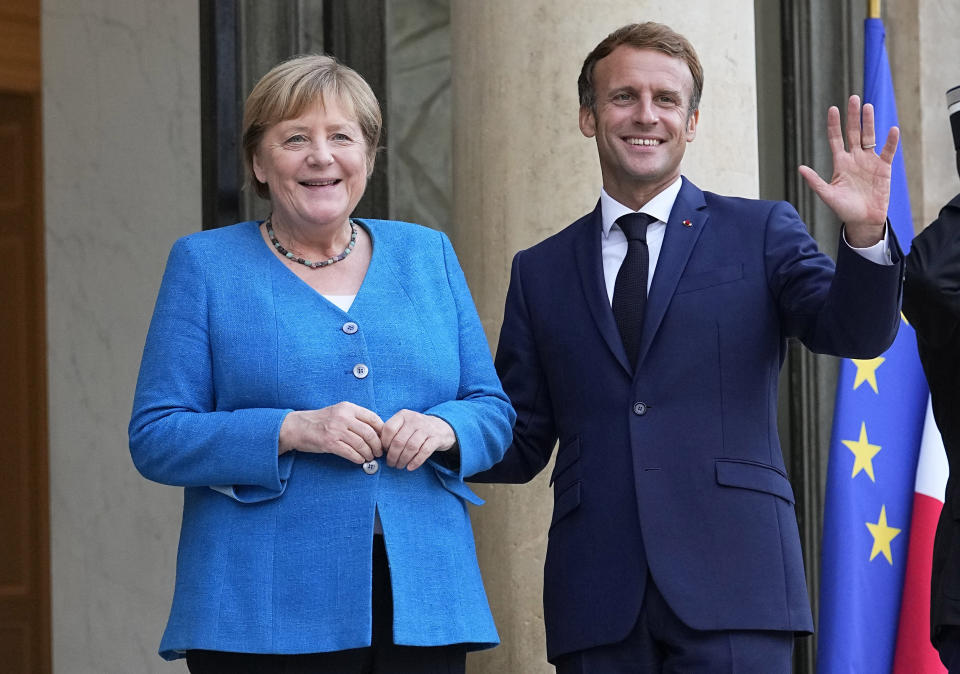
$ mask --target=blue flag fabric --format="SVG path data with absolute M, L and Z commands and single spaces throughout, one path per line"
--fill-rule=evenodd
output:
M 917 353 L 915 332 L 906 322 L 902 322 L 896 341 L 881 358 L 862 361 L 844 360 L 840 367 L 827 476 L 819 615 L 818 674 L 888 673 L 892 670 L 909 537 L 917 461 L 928 392 Z M 879 152 L 890 127 L 898 124 L 892 79 L 884 43 L 885 33 L 881 19 L 866 19 L 864 102 L 874 104 Z M 888 218 L 905 251 L 914 234 L 902 153 L 898 147 L 892 166 L 891 194 Z

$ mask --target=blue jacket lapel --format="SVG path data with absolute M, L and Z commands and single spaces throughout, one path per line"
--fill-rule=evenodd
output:
M 625 371 L 632 376 L 633 371 L 630 365 L 618 331 L 607 294 L 604 280 L 601 249 L 602 218 L 599 201 L 594 211 L 580 220 L 580 229 L 575 240 L 575 256 L 587 305 L 603 338 Z
M 677 288 L 678 283 L 695 245 L 709 217 L 705 209 L 705 202 L 702 191 L 683 177 L 683 184 L 672 209 L 665 233 L 646 307 L 643 327 L 637 362 L 637 370 L 641 367 Z

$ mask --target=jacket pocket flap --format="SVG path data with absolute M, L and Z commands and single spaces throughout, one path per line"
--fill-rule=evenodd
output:
M 743 266 L 741 262 L 737 264 L 729 265 L 702 272 L 685 275 L 679 281 L 676 292 L 679 294 L 722 284 L 738 280 L 743 277 Z
M 580 489 L 581 484 L 579 480 L 570 486 L 555 499 L 550 529 L 560 520 L 576 508 L 580 503 L 581 498 Z
M 555 463 L 548 486 L 552 486 L 559 476 L 571 466 L 579 460 L 580 454 L 580 445 L 579 436 L 576 436 L 565 443 L 558 451 Z
M 787 477 L 774 467 L 759 463 L 733 460 L 716 460 L 716 478 L 718 483 L 722 485 L 764 492 L 777 496 L 792 504 L 796 501 L 791 486 Z

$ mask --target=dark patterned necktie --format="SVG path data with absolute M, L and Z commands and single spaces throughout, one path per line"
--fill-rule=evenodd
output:
M 635 368 L 637 359 L 647 294 L 647 284 L 649 261 L 646 233 L 648 225 L 656 220 L 653 216 L 643 213 L 631 213 L 618 218 L 617 223 L 625 234 L 628 244 L 627 253 L 616 277 L 612 305 L 614 316 L 627 354 L 631 364 Z

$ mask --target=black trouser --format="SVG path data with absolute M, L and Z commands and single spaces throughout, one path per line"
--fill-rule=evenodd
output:
M 382 536 L 374 536 L 373 569 L 373 609 L 372 642 L 370 647 L 321 653 L 286 655 L 255 654 L 197 650 L 187 650 L 186 661 L 191 674 L 464 674 L 465 668 L 466 648 L 461 644 L 431 647 L 395 646 L 392 636 L 393 612 L 391 585 L 386 553 Z
M 638 619 L 632 631 L 621 642 L 599 646 L 561 656 L 555 660 L 557 674 L 678 674 L 732 672 L 775 673 L 788 674 L 791 670 L 791 657 L 794 637 L 792 632 L 752 630 L 733 630 L 701 631 L 690 628 L 673 612 L 648 573 L 645 592 Z
M 936 646 L 942 663 L 947 667 L 949 674 L 960 674 L 960 626 L 950 625 L 941 627 L 938 631 Z

